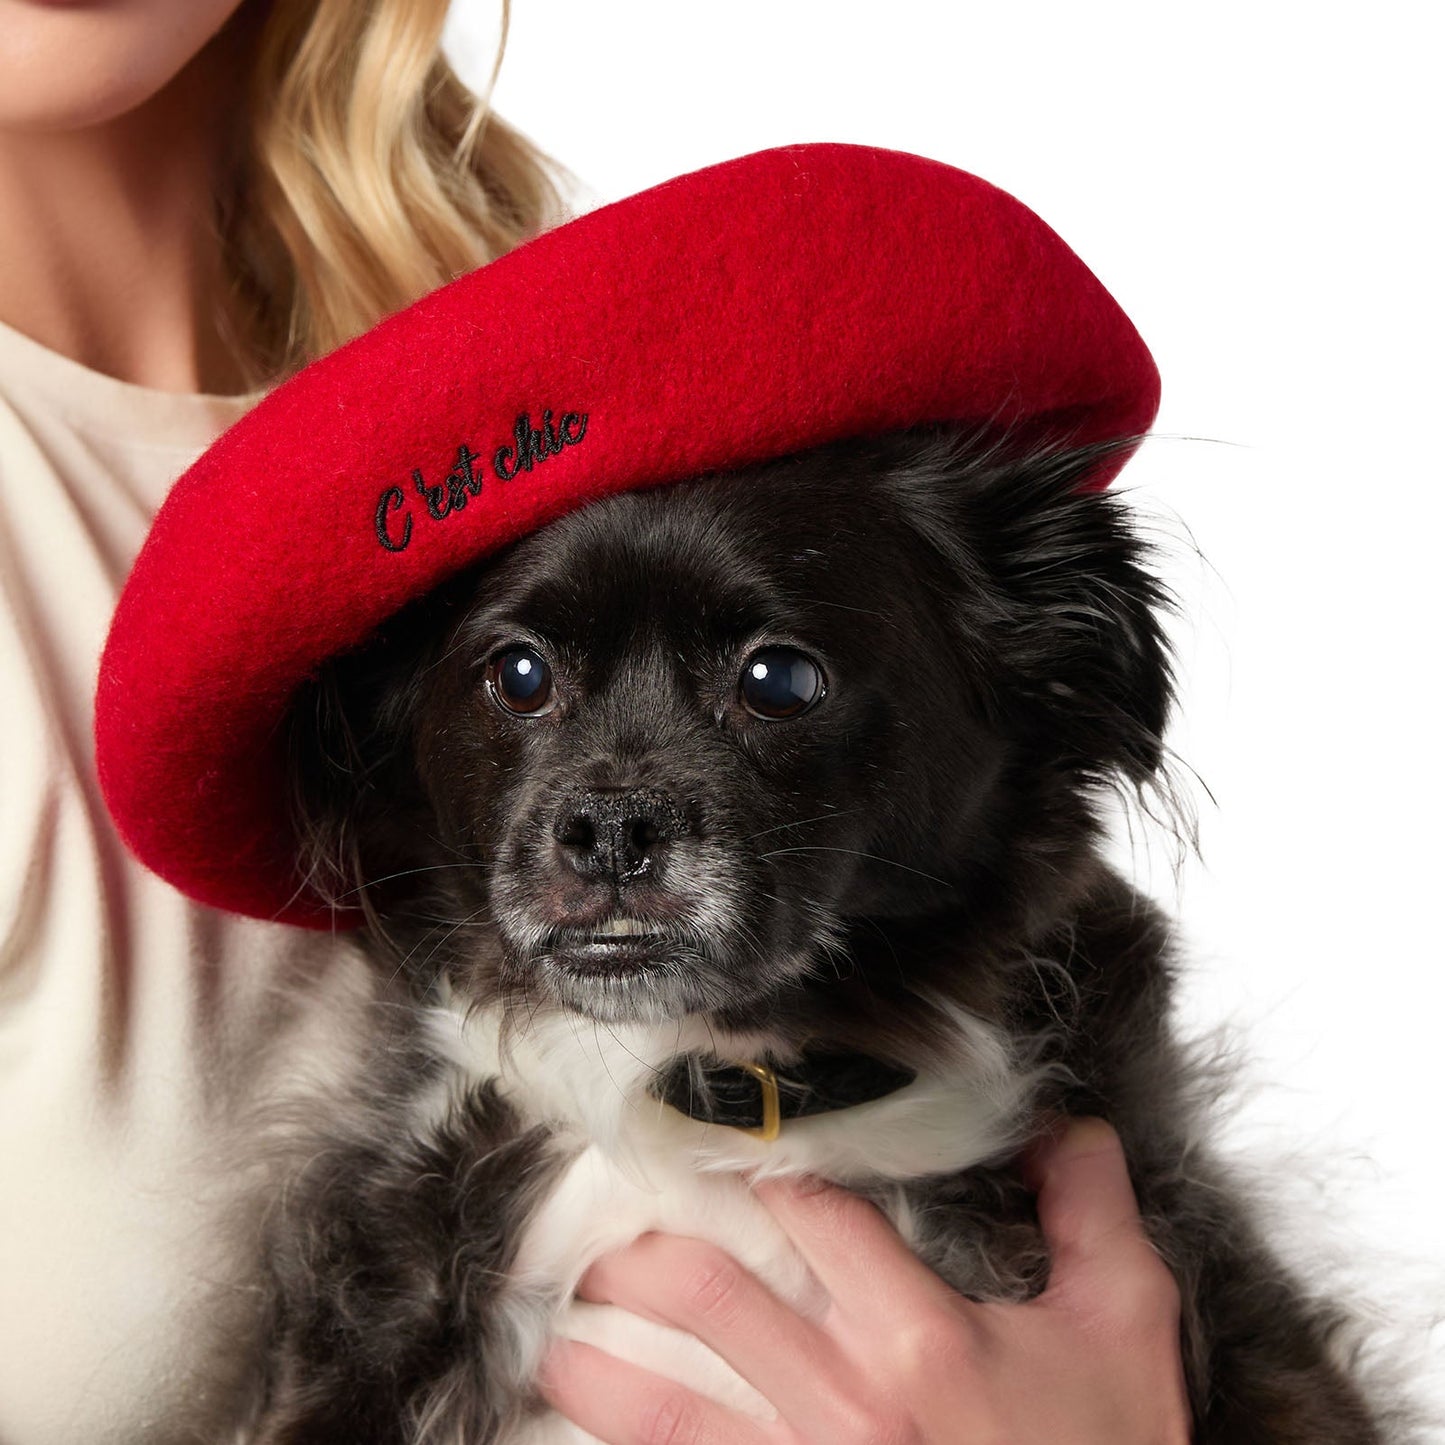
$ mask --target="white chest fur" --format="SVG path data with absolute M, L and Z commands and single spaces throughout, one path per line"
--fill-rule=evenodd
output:
M 951 1010 L 957 1046 L 953 1058 L 892 1095 L 845 1110 L 786 1122 L 779 1137 L 768 1143 L 742 1131 L 691 1119 L 654 1098 L 647 1090 L 656 1070 L 680 1053 L 695 1050 L 746 1060 L 778 1048 L 764 1036 L 716 1039 L 697 1021 L 634 1028 L 602 1027 L 562 1014 L 540 1017 L 503 1047 L 498 1016 L 441 1009 L 433 1017 L 434 1038 L 465 1080 L 493 1079 L 527 1124 L 544 1123 L 579 1150 L 523 1230 L 510 1295 L 517 1379 L 529 1380 L 551 1333 L 588 1341 L 750 1413 L 771 1417 L 766 1402 L 694 1338 L 617 1310 L 573 1301 L 573 1289 L 590 1262 L 652 1229 L 707 1239 L 725 1249 L 801 1312 L 817 1314 L 825 1300 L 788 1238 L 750 1190 L 746 1178 L 812 1173 L 843 1183 L 898 1181 L 968 1168 L 1011 1148 L 1035 1075 L 1010 1056 L 997 1031 L 963 1011 Z M 590 1439 L 554 1416 L 534 1422 L 506 1445 L 565 1445 Z M 888 1212 L 908 1239 L 910 1222 L 901 1189 Z

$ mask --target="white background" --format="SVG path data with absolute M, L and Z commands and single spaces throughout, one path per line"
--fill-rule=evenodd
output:
M 734 154 L 801 140 L 847 140 L 919 152 L 977 173 L 1016 194 L 1056 228 L 1120 301 L 1154 351 L 1165 381 L 1157 432 L 1122 481 L 1165 536 L 1165 572 L 1180 594 L 1181 709 L 1171 743 L 1210 791 L 1192 781 L 1203 851 L 1175 877 L 1163 847 L 1133 850 L 1134 875 L 1182 916 L 1190 966 L 1182 1025 L 1195 1034 L 1229 1022 L 1243 1035 L 1250 1083 L 1229 1139 L 1265 1160 L 1310 1217 L 1294 1244 L 1327 1230 L 1356 1258 L 1396 1261 L 1392 1290 L 1405 1312 L 1445 1311 L 1445 1130 L 1441 1123 L 1445 951 L 1439 923 L 1445 811 L 1440 704 L 1442 211 L 1439 14 L 1426 4 L 1252 3 L 853 3 L 843 0 L 516 0 L 510 48 L 495 95 L 498 108 L 606 200 Z M 496 22 L 493 0 L 456 0 L 451 51 L 474 84 L 485 84 Z

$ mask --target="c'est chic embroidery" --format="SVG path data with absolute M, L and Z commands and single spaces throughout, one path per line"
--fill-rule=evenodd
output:
M 565 412 L 555 422 L 553 410 L 545 409 L 539 427 L 533 426 L 529 412 L 516 417 L 511 442 L 495 449 L 491 461 L 492 472 L 499 481 L 510 481 L 586 438 L 588 413 Z M 482 459 L 464 442 L 458 447 L 454 464 L 440 483 L 428 483 L 420 469 L 413 469 L 411 476 L 414 493 L 424 504 L 424 516 L 437 523 L 464 509 L 469 499 L 478 496 L 483 488 Z M 389 552 L 403 552 L 412 540 L 415 505 L 403 487 L 394 484 L 381 491 L 374 513 L 375 534 L 380 545 Z

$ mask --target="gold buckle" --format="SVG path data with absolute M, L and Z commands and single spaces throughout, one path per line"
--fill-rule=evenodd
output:
M 765 1142 L 776 1140 L 781 1133 L 781 1115 L 779 1089 L 774 1071 L 766 1065 L 738 1060 L 738 1065 L 758 1080 L 762 1092 L 763 1121 L 760 1127 L 741 1130 Z

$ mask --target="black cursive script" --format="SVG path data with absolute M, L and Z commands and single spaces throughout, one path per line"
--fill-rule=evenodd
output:
M 543 410 L 540 426 L 534 427 L 529 412 L 516 417 L 511 444 L 500 447 L 493 453 L 492 468 L 497 479 L 508 482 L 584 439 L 588 424 L 588 413 L 565 412 L 555 421 L 552 409 Z M 484 485 L 478 455 L 464 442 L 458 447 L 455 462 L 441 482 L 428 483 L 419 467 L 410 473 L 414 491 L 425 505 L 425 514 L 437 523 L 464 509 L 469 499 L 479 495 Z M 405 488 L 393 484 L 380 492 L 373 517 L 375 534 L 381 547 L 390 552 L 403 552 L 412 540 L 414 516 Z
M 528 413 L 518 416 L 514 426 L 514 445 L 498 448 L 493 459 L 493 467 L 498 478 L 505 481 L 513 479 L 519 471 L 527 471 L 571 445 L 579 444 L 585 436 L 588 418 L 586 414 L 564 413 L 558 425 L 554 426 L 552 410 L 544 410 L 540 430 L 533 427 Z

